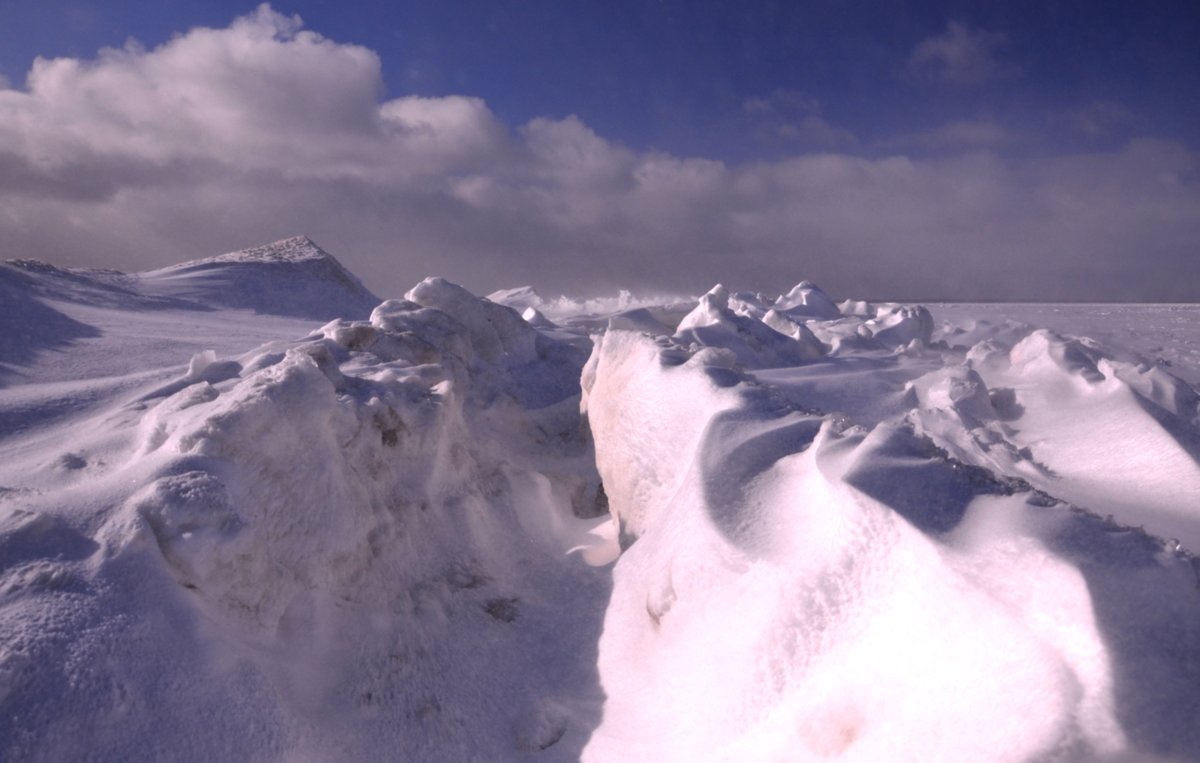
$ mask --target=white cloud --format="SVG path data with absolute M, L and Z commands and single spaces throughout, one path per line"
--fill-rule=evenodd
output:
M 482 164 L 487 164 L 507 150 L 508 140 L 507 129 L 495 118 L 482 99 L 461 96 L 425 97 L 410 96 L 395 99 L 379 105 L 378 112 L 383 145 L 395 158 L 404 157 L 403 171 L 410 172 L 418 166 L 432 172 L 444 172 L 460 167 L 477 168 Z M 379 165 L 387 178 L 403 169 L 390 163 Z M 382 147 L 377 144 L 373 149 L 377 151 Z
M 921 40 L 915 47 L 908 60 L 907 69 L 911 76 L 960 85 L 976 84 L 989 80 L 1014 76 L 1020 72 L 1017 67 L 1002 60 L 1000 55 L 1007 38 L 1001 33 L 975 29 L 956 21 L 949 21 L 944 33 Z
M 481 100 L 465 96 L 405 97 L 381 102 L 380 62 L 371 50 L 327 40 L 265 7 L 223 29 L 195 29 L 154 50 L 105 51 L 95 61 L 38 60 L 24 90 L 0 90 L 0 250 L 6 257 L 38 257 L 67 264 L 150 267 L 307 232 L 389 296 L 427 275 L 442 273 L 482 292 L 522 283 L 586 291 L 618 286 L 697 290 L 719 280 L 765 290 L 810 277 L 838 293 L 867 296 L 1199 298 L 1200 163 L 1195 152 L 1170 143 L 1139 141 L 1109 153 L 1020 161 L 985 152 L 868 158 L 826 151 L 743 165 L 634 150 L 608 140 L 577 118 L 535 120 L 511 130 Z M 992 124 L 964 122 L 943 126 L 926 137 L 972 148 L 1000 141 L 1006 132 Z M 820 117 L 818 104 L 778 96 L 745 103 L 747 117 Z
M 614 145 L 599 136 L 574 115 L 562 120 L 537 118 L 522 128 L 521 135 L 533 161 L 531 167 L 538 175 L 570 186 L 603 188 L 621 184 L 627 177 L 635 159 L 634 153 L 622 147 Z

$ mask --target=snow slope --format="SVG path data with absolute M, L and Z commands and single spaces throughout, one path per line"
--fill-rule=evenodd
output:
M 305 236 L 298 236 L 262 246 L 137 274 L 136 289 L 143 294 L 189 300 L 215 307 L 252 309 L 256 312 L 307 318 L 364 318 L 379 301 L 360 281 L 334 258 Z
M 1120 363 L 1074 340 L 1036 331 L 1007 347 L 998 336 L 982 339 L 967 352 L 930 342 L 931 322 L 921 311 L 881 308 L 873 318 L 836 318 L 812 330 L 861 339 L 806 364 L 774 369 L 779 354 L 757 326 L 732 319 L 709 294 L 672 337 L 611 328 L 599 341 L 584 375 L 585 407 L 596 442 L 597 462 L 625 550 L 614 570 L 613 594 L 600 643 L 600 676 L 608 701 L 584 758 L 666 760 L 1064 760 L 1195 759 L 1200 751 L 1200 606 L 1194 550 L 1200 546 L 1196 392 L 1158 368 Z M 908 344 L 889 350 L 871 325 L 912 335 Z M 699 320 L 727 322 L 719 335 L 701 335 L 691 327 Z
M 588 439 L 579 426 L 577 377 L 585 356 L 575 347 L 540 336 L 511 310 L 481 301 L 452 285 L 433 279 L 374 309 L 370 321 L 338 321 L 231 356 L 200 352 L 186 365 L 80 410 L 50 438 L 40 429 L 5 432 L 1 591 L 0 735 L 9 759 L 62 761 L 86 752 L 101 759 L 354 759 L 402 749 L 406 759 L 467 759 L 496 748 L 517 757 L 553 743 L 561 750 L 579 749 L 601 707 L 594 666 L 595 641 L 608 587 L 590 568 L 616 553 L 604 517 Z
M 1196 321 L 1200 314 L 1200 307 L 1194 304 L 1098 304 L 1078 303 L 1060 304 L 969 303 L 929 305 L 941 321 L 951 327 L 983 323 L 995 325 L 1011 323 L 1049 329 L 1067 335 L 1085 336 L 1103 342 L 1112 348 L 1129 348 L 1152 361 L 1165 366 L 1174 374 L 1194 385 L 1200 384 L 1200 332 L 1196 332 Z
M 66 270 L 24 261 L 0 268 L 0 759 L 133 760 L 1200 760 L 1200 423 L 1189 363 L 1200 337 L 1181 330 L 1123 347 L 952 307 L 836 302 L 808 281 L 775 298 L 718 287 L 695 301 L 545 300 L 526 287 L 479 298 L 441 279 L 427 279 L 400 298 L 379 302 L 306 238 L 144 274 Z

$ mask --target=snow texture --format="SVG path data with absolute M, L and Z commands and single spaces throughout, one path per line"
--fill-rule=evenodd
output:
M 1171 323 L 1197 307 L 1130 308 L 1122 345 L 1110 312 L 1097 319 L 1104 341 L 1086 337 L 1089 314 L 1079 308 L 1050 328 L 997 315 L 998 308 L 836 302 L 808 281 L 777 297 L 716 287 L 697 299 L 544 299 L 527 286 L 479 298 L 447 280 L 427 278 L 398 299 L 378 300 L 309 240 L 300 238 L 146 274 L 69 270 L 23 260 L 0 267 L 0 759 L 11 760 L 779 760 L 1200 761 L 1200 397 L 1196 390 L 1200 337 Z

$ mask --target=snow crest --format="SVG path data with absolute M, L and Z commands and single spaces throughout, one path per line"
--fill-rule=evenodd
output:
M 782 369 L 747 315 L 730 316 L 726 290 L 706 294 L 672 337 L 613 327 L 598 340 L 583 377 L 584 406 L 595 440 L 597 462 L 625 550 L 614 570 L 614 590 L 599 648 L 606 712 L 584 759 L 725 760 L 1124 760 L 1138 749 L 1185 756 L 1195 737 L 1194 669 L 1178 660 L 1200 644 L 1195 557 L 1179 548 L 1200 549 L 1195 501 L 1200 496 L 1195 391 L 1160 369 L 1123 363 L 1084 342 L 1035 331 L 1005 350 L 1000 339 L 986 339 L 966 354 L 934 341 L 931 315 L 923 308 L 886 305 L 806 322 L 834 339 L 831 356 Z M 847 413 L 836 407 L 847 384 L 857 396 L 883 399 Z M 1153 579 L 1154 596 L 1137 594 Z

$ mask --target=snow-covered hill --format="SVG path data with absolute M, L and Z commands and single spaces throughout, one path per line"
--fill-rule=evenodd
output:
M 379 301 L 361 282 L 332 256 L 306 237 L 298 236 L 262 246 L 136 274 L 136 289 L 142 294 L 188 300 L 212 307 L 251 309 L 261 313 L 327 320 L 340 317 L 356 319 L 364 318 Z
M 718 287 L 697 300 L 545 300 L 527 287 L 480 298 L 437 278 L 381 303 L 307 238 L 141 274 L 69 270 L 24 261 L 0 267 L 0 755 L 10 760 L 996 760 L 1200 760 L 1200 397 L 1187 381 L 1200 337 L 1179 331 L 1168 344 L 1124 347 L 954 307 L 837 302 L 807 281 L 776 298 Z
M 365 318 L 380 300 L 334 258 L 305 236 L 297 236 L 261 246 L 130 275 L 112 270 L 60 268 L 33 260 L 11 260 L 0 264 L 0 287 L 11 300 L 35 295 L 45 301 L 139 310 L 186 309 L 198 310 L 247 309 L 258 313 L 312 319 Z M 6 309 L 1 317 L 9 322 L 22 316 L 19 309 Z
M 0 261 L 0 386 L 23 381 L 50 382 L 124 376 L 134 372 L 150 372 L 185 361 L 184 355 L 209 349 L 238 353 L 266 340 L 305 331 L 312 322 L 341 318 L 365 319 L 380 301 L 334 258 L 302 235 L 263 246 L 146 272 L 128 274 L 112 270 L 61 268 L 33 260 Z

